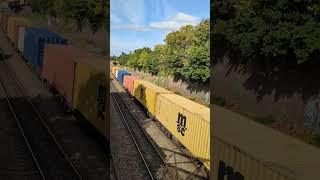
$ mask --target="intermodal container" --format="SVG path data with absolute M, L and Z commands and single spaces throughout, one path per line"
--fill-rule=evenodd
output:
M 11 16 L 8 20 L 8 33 L 7 33 L 9 38 L 14 45 L 16 45 L 18 40 L 19 30 L 19 26 L 30 26 L 31 24 L 31 22 L 24 18 Z
M 115 74 L 114 74 L 116 78 L 118 77 L 118 73 L 120 69 L 116 69 L 115 72 Z
M 106 69 L 107 65 L 105 60 L 99 59 L 77 58 L 76 63 L 75 78 L 74 83 L 73 106 L 78 111 L 92 124 L 97 128 L 100 133 L 102 133 L 108 140 L 109 130 L 109 116 L 106 115 L 106 100 L 108 95 L 107 90 L 107 86 Z
M 115 76 L 116 70 L 121 69 L 118 67 L 112 67 L 112 72 Z
M 26 59 L 36 68 L 42 68 L 44 51 L 44 45 L 47 44 L 67 44 L 67 39 L 64 38 L 56 34 L 45 29 L 38 28 L 34 28 L 26 27 L 25 29 L 24 50 L 23 54 Z
M 82 57 L 88 57 L 88 61 L 94 55 L 90 55 L 75 47 L 70 45 L 46 44 L 45 46 L 44 61 L 42 71 L 42 76 L 62 95 L 67 101 L 72 106 L 73 98 L 73 86 L 76 62 L 77 58 Z
M 162 93 L 168 93 L 166 94 L 172 93 L 172 92 L 165 89 L 147 81 L 141 80 L 135 80 L 134 83 L 133 96 L 150 112 L 154 117 L 155 113 L 155 106 L 156 100 L 158 95 Z
M 8 23 L 8 17 L 10 17 L 6 14 L 3 14 L 2 19 L 3 17 L 2 22 L 2 27 L 4 32 L 7 33 Z
M 171 132 L 174 137 L 182 144 L 197 158 L 202 161 L 206 168 L 210 171 L 210 110 L 209 108 L 199 104 L 181 96 L 174 94 L 159 94 L 156 100 L 155 111 L 155 116 L 158 120 L 167 130 Z
M 212 105 L 213 109 L 214 120 L 216 120 L 212 129 L 213 133 L 211 137 L 213 156 L 211 161 L 213 162 L 212 171 L 214 175 L 212 179 L 222 179 L 236 175 L 240 178 L 247 180 L 286 180 L 290 179 L 300 180 L 319 179 L 319 174 L 318 170 L 320 166 L 320 149 L 293 137 L 263 125 L 229 110 L 218 106 Z
M 124 86 L 132 96 L 133 92 L 134 81 L 139 79 L 133 76 L 125 75 L 124 78 L 124 82 L 123 84 Z
M 130 73 L 125 70 L 118 70 L 117 78 L 119 82 L 123 85 L 123 79 L 125 75 L 130 75 Z
M 25 32 L 25 28 L 24 26 L 20 26 L 19 28 L 18 43 L 18 49 L 22 54 L 24 51 L 24 46 Z

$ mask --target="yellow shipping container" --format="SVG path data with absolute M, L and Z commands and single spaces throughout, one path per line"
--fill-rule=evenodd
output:
M 163 88 L 149 82 L 142 80 L 136 80 L 134 82 L 133 95 L 154 117 L 155 115 L 155 105 L 157 96 L 161 93 L 173 93 Z
M 103 134 L 109 140 L 109 114 L 105 113 L 109 111 L 107 111 L 106 102 L 108 94 L 106 74 L 106 62 L 102 59 L 77 59 L 76 64 L 74 84 L 73 103 L 73 107 L 79 111 L 87 120 L 97 128 L 99 132 Z
M 214 137 L 213 142 L 214 143 L 213 148 L 214 155 L 213 159 L 214 171 L 213 173 L 214 175 L 213 179 L 224 179 L 232 176 L 236 178 L 234 179 L 245 180 L 293 180 L 295 179 L 293 174 L 285 169 L 277 166 L 272 166 L 272 164 L 268 164 L 258 160 L 251 155 L 245 152 L 234 146 L 229 144 L 218 138 Z
M 206 168 L 210 171 L 210 112 L 209 108 L 192 101 L 181 96 L 174 94 L 159 94 L 156 103 L 155 117 L 160 121 L 163 126 L 167 129 L 196 157 L 201 161 L 202 161 Z
M 14 16 L 10 16 L 8 19 L 8 33 L 7 31 L 8 36 L 11 41 L 11 42 L 16 43 L 18 37 L 19 31 L 18 27 L 16 26 L 30 26 L 31 24 L 31 22 L 25 18 L 18 17 Z
M 116 70 L 118 70 L 121 68 L 117 67 L 112 67 L 112 72 L 115 76 Z
M 212 159 L 213 165 L 212 167 L 213 179 L 216 179 L 219 173 L 229 177 L 236 173 L 244 177 L 245 180 L 286 180 L 290 179 L 301 180 L 307 180 L 320 179 L 318 170 L 320 166 L 320 148 L 314 146 L 306 143 L 294 137 L 289 136 L 276 130 L 265 126 L 239 114 L 218 106 L 212 105 L 213 112 L 214 126 L 212 126 L 212 132 L 211 136 L 213 156 Z M 226 174 L 225 169 L 233 169 L 233 173 Z

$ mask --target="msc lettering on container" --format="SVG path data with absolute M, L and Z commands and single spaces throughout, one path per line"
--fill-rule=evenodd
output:
M 186 129 L 187 131 L 186 124 L 187 120 L 186 116 L 185 116 L 179 112 L 178 114 L 177 125 L 177 131 L 181 133 L 182 136 L 186 135 L 185 134 Z

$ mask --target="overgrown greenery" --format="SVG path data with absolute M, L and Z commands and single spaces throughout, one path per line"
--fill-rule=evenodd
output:
M 319 59 L 320 53 L 320 2 L 316 0 L 217 0 L 217 23 L 214 29 L 214 34 L 217 44 L 226 44 L 227 49 L 232 50 L 244 59 L 248 60 L 248 62 L 258 60 L 269 63 L 276 64 L 299 64 L 311 60 Z
M 181 78 L 204 83 L 209 82 L 210 74 L 210 28 L 209 19 L 202 20 L 197 26 L 189 25 L 182 27 L 177 31 L 169 33 L 165 38 L 165 44 L 158 44 L 152 49 L 145 47 L 140 49 L 136 49 L 135 51 L 128 54 L 122 53 L 120 56 L 111 58 L 115 61 L 119 61 L 121 65 L 125 65 L 131 67 L 156 75 L 160 74 L 171 75 Z
M 91 28 L 94 33 L 105 24 L 107 28 L 108 26 L 107 17 L 106 19 L 107 14 L 106 10 L 108 5 L 106 1 L 102 0 L 30 0 L 29 3 L 31 7 L 33 12 L 38 13 L 44 15 L 49 15 L 54 17 L 61 18 L 69 20 L 73 20 L 77 23 L 77 27 L 78 31 L 81 31 L 85 22 L 89 23 Z

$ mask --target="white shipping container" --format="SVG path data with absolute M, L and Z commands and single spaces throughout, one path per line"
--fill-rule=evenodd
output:
M 18 44 L 18 49 L 22 54 L 24 50 L 24 45 L 25 31 L 25 27 L 20 27 L 19 29 Z

